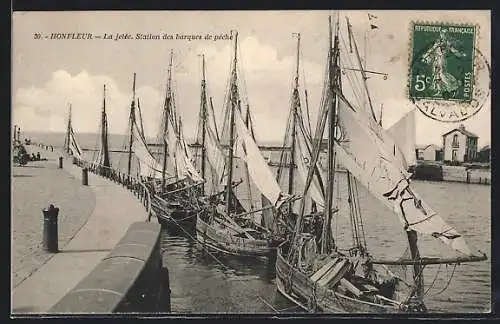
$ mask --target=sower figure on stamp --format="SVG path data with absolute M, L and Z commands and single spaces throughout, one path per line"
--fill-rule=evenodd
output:
M 422 59 L 423 62 L 431 66 L 433 72 L 431 88 L 436 91 L 434 95 L 439 96 L 444 92 L 451 93 L 454 98 L 459 87 L 459 83 L 457 79 L 447 71 L 447 64 L 446 59 L 450 52 L 458 57 L 466 57 L 465 53 L 461 52 L 454 47 L 452 43 L 447 37 L 447 29 L 441 29 L 439 37 L 431 47 L 423 54 Z

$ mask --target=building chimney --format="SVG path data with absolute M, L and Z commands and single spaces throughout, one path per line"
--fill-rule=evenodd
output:
M 461 130 L 465 130 L 465 126 L 462 124 L 460 124 L 459 129 Z

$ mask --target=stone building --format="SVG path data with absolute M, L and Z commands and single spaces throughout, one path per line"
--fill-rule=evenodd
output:
M 473 133 L 466 130 L 462 123 L 459 127 L 452 130 L 442 135 L 443 141 L 443 152 L 445 161 L 470 162 L 477 160 L 477 150 L 478 136 Z

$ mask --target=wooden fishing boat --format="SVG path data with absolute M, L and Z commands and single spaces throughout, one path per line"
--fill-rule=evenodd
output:
M 197 187 L 202 183 L 202 179 L 191 164 L 191 160 L 188 154 L 187 147 L 182 132 L 182 124 L 180 118 L 177 114 L 172 86 L 172 70 L 173 52 L 171 58 L 168 73 L 167 86 L 162 114 L 161 131 L 158 137 L 158 146 L 163 148 L 161 155 L 162 162 L 157 161 L 157 157 L 150 151 L 145 137 L 139 100 L 136 101 L 135 87 L 136 81 L 136 76 L 134 72 L 133 87 L 133 93 L 130 111 L 129 130 L 129 155 L 127 169 L 127 173 L 130 177 L 131 171 L 132 153 L 136 156 L 138 163 L 138 175 L 150 190 L 152 194 L 152 210 L 158 221 L 167 231 L 173 234 L 191 234 L 195 227 L 197 206 Z
M 328 156 L 326 172 L 317 169 L 320 145 L 313 143 L 311 164 L 307 171 L 303 195 L 325 203 L 321 212 L 305 214 L 305 199 L 301 200 L 300 210 L 291 240 L 281 243 L 277 251 L 276 270 L 277 289 L 282 295 L 309 312 L 344 313 L 381 313 L 426 312 L 427 308 L 424 302 L 423 270 L 427 265 L 485 261 L 486 255 L 471 252 L 461 234 L 449 225 L 420 198 L 410 185 L 404 155 L 396 143 L 375 118 L 366 83 L 364 83 L 365 96 L 369 98 L 366 106 L 354 104 L 344 96 L 341 74 L 339 36 L 339 22 L 337 17 L 334 41 L 330 17 L 329 31 L 328 70 L 316 133 L 320 139 L 326 131 L 328 140 L 327 151 Z M 401 222 L 408 241 L 408 256 L 386 260 L 373 256 L 366 242 L 357 186 L 359 182 L 368 192 L 396 214 Z M 459 257 L 439 258 L 428 258 L 421 256 L 417 242 L 418 234 L 430 235 L 463 255 Z M 344 174 L 347 197 L 342 200 L 347 203 L 346 209 L 340 209 L 339 201 L 334 201 L 334 193 L 339 196 L 340 175 L 335 173 L 338 163 L 348 171 Z M 350 222 L 352 242 L 342 242 L 334 224 L 345 216 Z M 349 21 L 347 18 L 349 42 L 353 44 L 362 78 L 366 82 L 366 73 L 359 56 Z M 390 270 L 391 265 L 396 265 L 412 273 L 412 282 Z M 318 188 L 318 180 L 325 184 L 324 192 Z
M 266 212 L 279 213 L 281 204 L 291 197 L 282 192 L 255 141 L 248 102 L 246 106 L 246 116 L 243 118 L 242 103 L 246 98 L 240 98 L 237 62 L 238 34 L 235 33 L 234 53 L 231 76 L 228 92 L 222 135 L 222 140 L 208 127 L 204 127 L 204 142 L 202 146 L 207 152 L 206 156 L 212 167 L 212 176 L 216 179 L 216 183 L 225 183 L 223 191 L 208 198 L 203 209 L 197 216 L 196 233 L 197 240 L 202 244 L 221 252 L 233 255 L 263 257 L 274 255 L 278 244 L 280 240 L 271 229 L 262 226 L 262 215 Z M 246 188 L 247 201 L 252 201 L 252 184 L 256 187 L 264 201 L 261 207 L 255 207 L 251 202 L 249 207 L 244 208 L 237 194 L 236 186 L 243 182 Z M 241 182 L 233 183 L 236 154 L 240 154 L 240 158 L 244 163 L 239 170 L 244 170 Z
M 83 151 L 76 138 L 75 132 L 72 123 L 72 106 L 73 105 L 69 104 L 68 113 L 68 119 L 67 126 L 64 143 L 63 148 L 64 153 L 68 156 L 72 156 L 73 160 L 73 164 L 77 164 L 81 166 L 86 165 L 85 161 L 82 154 Z

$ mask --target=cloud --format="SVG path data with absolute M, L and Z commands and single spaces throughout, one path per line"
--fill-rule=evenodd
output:
M 51 79 L 41 88 L 21 88 L 15 93 L 13 103 L 13 121 L 27 131 L 41 131 L 64 132 L 66 127 L 69 105 L 72 104 L 72 122 L 76 132 L 98 132 L 103 99 L 103 85 L 106 84 L 106 105 L 108 116 L 110 133 L 124 133 L 127 128 L 128 107 L 130 102 L 130 95 L 120 90 L 112 78 L 102 75 L 92 76 L 84 71 L 72 76 L 67 71 L 59 70 L 51 74 Z M 149 108 L 158 103 L 159 94 L 148 85 L 137 89 L 138 96 L 143 96 L 144 106 Z M 150 119 L 154 118 L 151 109 L 147 109 L 142 113 Z
M 109 132 L 126 134 L 131 96 L 131 89 L 120 89 L 114 79 L 106 75 L 91 75 L 85 71 L 72 75 L 63 69 L 52 73 L 51 78 L 41 87 L 20 88 L 14 95 L 13 104 L 13 121 L 27 131 L 42 131 L 65 132 L 69 103 L 73 108 L 73 124 L 76 132 L 98 132 L 102 102 L 103 84 L 106 84 L 107 97 L 106 104 L 108 115 Z M 296 59 L 291 56 L 279 58 L 277 48 L 262 44 L 254 37 L 248 37 L 240 41 L 239 64 L 242 92 L 247 95 L 254 117 L 254 127 L 258 140 L 265 141 L 282 139 L 290 102 L 290 88 L 295 66 Z M 214 107 L 218 117 L 222 116 L 222 107 L 230 70 L 233 49 L 229 43 L 220 49 L 214 44 L 201 43 L 182 52 L 174 52 L 174 73 L 173 77 L 177 109 L 183 120 L 186 138 L 195 137 L 200 102 L 201 64 L 200 54 L 204 53 L 206 60 L 208 94 L 213 97 Z M 141 84 L 141 74 L 137 74 L 137 97 L 139 97 L 146 135 L 156 137 L 161 119 L 162 103 L 167 80 L 168 59 L 159 66 L 165 73 L 163 84 Z M 302 61 L 308 87 L 317 88 L 322 82 L 323 67 L 312 62 Z M 318 94 L 310 95 L 311 98 L 317 98 Z

